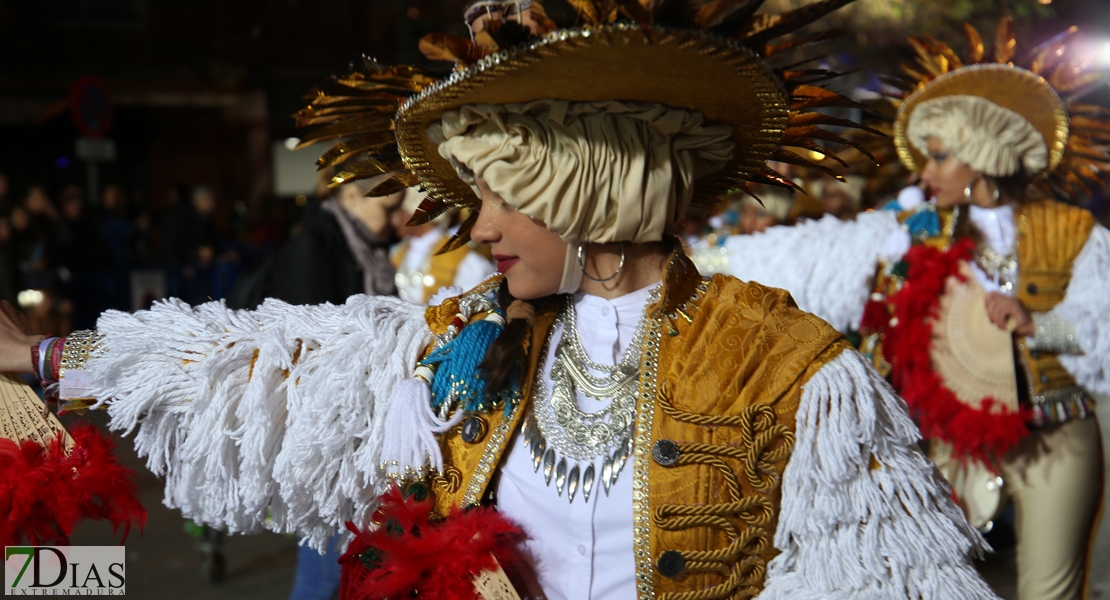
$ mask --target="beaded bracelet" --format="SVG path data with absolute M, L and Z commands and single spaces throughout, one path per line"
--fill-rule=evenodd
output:
M 49 384 L 58 383 L 60 376 L 60 366 L 66 341 L 66 337 L 48 337 L 39 342 L 37 346 L 32 347 L 31 353 L 33 366 L 36 370 L 36 375 L 43 384 Z

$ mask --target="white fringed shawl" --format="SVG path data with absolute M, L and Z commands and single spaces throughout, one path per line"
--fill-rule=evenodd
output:
M 916 600 L 993 599 L 997 598 L 968 561 L 968 554 L 988 548 L 950 498 L 950 490 L 932 464 L 917 447 L 920 433 L 910 419 L 904 403 L 856 350 L 846 350 L 807 381 L 797 415 L 795 448 L 784 473 L 781 511 L 774 545 L 783 552 L 769 563 L 765 590 L 758 596 L 762 600 L 856 600 L 908 598 Z
M 234 311 L 215 301 L 194 308 L 176 299 L 156 304 L 151 310 L 131 314 L 109 311 L 97 324 L 107 352 L 95 354 L 86 365 L 94 397 L 107 401 L 112 429 L 136 432 L 135 445 L 151 471 L 166 478 L 164 504 L 181 510 L 186 517 L 231 532 L 256 532 L 263 528 L 306 536 L 305 543 L 318 549 L 350 519 L 363 524 L 383 484 L 378 453 L 382 445 L 384 416 L 395 387 L 410 374 L 420 354 L 433 339 L 424 321 L 424 308 L 394 298 L 358 295 L 341 305 L 295 306 L 269 299 L 257 311 Z
M 1084 354 L 1072 355 L 1059 355 L 1060 362 L 1081 386 L 1100 394 L 1110 394 L 1110 230 L 1100 225 L 1096 225 L 1072 266 L 1072 276 L 1064 298 L 1052 311 L 1075 325 L 1077 340 Z
M 841 332 L 858 327 L 880 257 L 889 236 L 900 228 L 895 211 L 864 212 L 851 221 L 842 221 L 830 215 L 816 221 L 807 221 L 794 226 L 775 226 L 762 233 L 730 236 L 725 243 L 729 256 L 728 274 L 742 279 L 788 290 L 801 309 L 819 316 Z

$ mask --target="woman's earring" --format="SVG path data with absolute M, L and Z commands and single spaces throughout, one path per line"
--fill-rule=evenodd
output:
M 605 283 L 616 279 L 622 271 L 626 259 L 624 243 L 620 241 L 621 256 L 620 261 L 616 270 L 611 276 L 601 279 L 595 278 L 586 271 L 585 263 L 584 244 L 579 244 L 577 248 L 577 255 L 578 265 L 584 276 L 592 281 L 599 283 Z
M 973 203 L 973 187 L 983 178 L 980 176 L 974 179 L 965 187 L 964 191 L 964 195 L 965 203 L 969 205 Z
M 998 205 L 1000 201 L 1000 188 L 998 184 L 995 180 L 988 178 L 989 185 L 993 188 L 993 198 L 992 207 Z

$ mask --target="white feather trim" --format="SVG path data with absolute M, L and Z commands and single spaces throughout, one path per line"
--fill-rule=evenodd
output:
M 1099 394 L 1110 394 L 1110 298 L 1110 230 L 1096 224 L 1083 248 L 1072 265 L 1072 275 L 1064 299 L 1051 311 L 1075 325 L 1077 341 L 1085 353 L 1077 355 L 1060 355 L 1059 360 L 1080 385 Z
M 816 314 L 841 332 L 858 326 L 869 294 L 881 251 L 889 235 L 900 228 L 894 211 L 875 211 L 860 214 L 852 221 L 843 221 L 831 216 L 790 226 L 777 226 L 759 234 L 730 236 L 725 243 L 729 256 L 727 273 L 742 279 L 788 290 L 801 309 Z
M 933 464 L 918 449 L 919 432 L 910 419 L 905 405 L 857 351 L 846 350 L 807 381 L 797 415 L 796 444 L 783 478 L 782 507 L 774 544 L 783 552 L 769 563 L 765 588 L 759 600 L 854 600 L 907 598 L 917 600 L 993 599 L 997 598 L 968 561 L 968 553 L 984 551 L 988 547 L 950 498 L 950 491 Z
M 165 505 L 181 509 L 186 517 L 232 532 L 253 532 L 265 527 L 278 532 L 302 534 L 307 544 L 318 549 L 350 519 L 363 524 L 384 484 L 378 465 L 388 403 L 398 383 L 409 377 L 420 354 L 433 338 L 423 319 L 424 308 L 389 297 L 352 296 L 344 305 L 295 306 L 269 299 L 257 311 L 234 311 L 215 301 L 194 308 L 176 300 L 158 303 L 150 310 L 131 314 L 109 311 L 97 322 L 105 350 L 86 363 L 93 396 L 107 400 L 112 429 L 136 432 L 136 449 L 154 473 L 166 476 Z

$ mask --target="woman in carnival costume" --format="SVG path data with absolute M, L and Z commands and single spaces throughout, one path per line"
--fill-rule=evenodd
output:
M 869 212 L 848 223 L 829 220 L 728 242 L 735 275 L 789 289 L 802 307 L 823 316 L 843 331 L 860 330 L 862 349 L 903 395 L 974 525 L 986 530 L 1007 500 L 1014 504 L 1020 599 L 1086 598 L 1088 569 L 1102 499 L 1103 453 L 1091 392 L 1110 394 L 1110 234 L 1088 211 L 1051 199 L 1083 197 L 1108 171 L 1106 110 L 1079 101 L 1088 85 L 1101 82 L 1066 52 L 1074 27 L 1028 54 L 1030 71 L 1015 66 L 1010 21 L 1003 21 L 993 62 L 987 62 L 978 32 L 967 27 L 970 50 L 966 67 L 949 47 L 932 38 L 914 39 L 920 58 L 914 72 L 920 79 L 898 109 L 894 140 L 903 163 L 920 173 L 933 194 L 930 202 L 912 202 L 909 210 Z M 969 288 L 982 289 L 975 308 L 991 326 L 976 334 L 954 332 L 948 319 Z M 1003 343 L 976 357 L 965 351 L 1001 332 Z M 966 359 L 953 363 L 962 346 Z
M 345 165 L 335 182 L 396 172 L 370 193 L 382 194 L 418 183 L 429 193 L 417 222 L 453 207 L 471 212 L 449 249 L 470 239 L 491 245 L 503 275 L 425 309 L 390 298 L 355 296 L 342 306 L 296 307 L 270 300 L 256 311 L 229 311 L 216 302 L 193 307 L 172 300 L 135 314 L 105 313 L 94 331 L 70 337 L 65 344 L 62 398 L 100 398 L 117 429 L 136 430 L 136 446 L 167 483 L 165 501 L 196 520 L 234 531 L 295 531 L 317 546 L 348 522 L 357 533 L 344 559 L 347 597 L 475 597 L 456 565 L 466 560 L 472 576 L 490 549 L 524 580 L 522 594 L 550 598 L 995 598 L 966 556 L 985 548 L 923 453 L 904 405 L 869 364 L 824 322 L 795 308 L 787 293 L 725 276 L 701 277 L 668 231 L 691 207 L 751 181 L 775 181 L 765 165 L 783 143 L 812 144 L 803 134 L 830 117 L 796 109 L 840 101 L 840 97 L 771 69 L 763 59 L 784 48 L 769 43 L 847 2 L 825 0 L 782 15 L 753 15 L 760 2 L 658 3 L 553 1 L 479 3 L 473 41 L 436 35 L 424 39 L 427 53 L 459 62 L 451 77 L 439 81 L 411 67 L 387 68 L 370 61 L 322 86 L 299 118 L 313 129 L 302 140 L 344 139 L 320 159 L 325 166 L 366 151 L 375 157 Z M 518 565 L 493 543 L 480 552 L 458 548 L 502 535 L 527 537 Z M 26 341 L 10 332 L 0 347 L 6 369 L 27 369 Z M 503 520 L 466 530 L 485 506 L 495 506 Z

